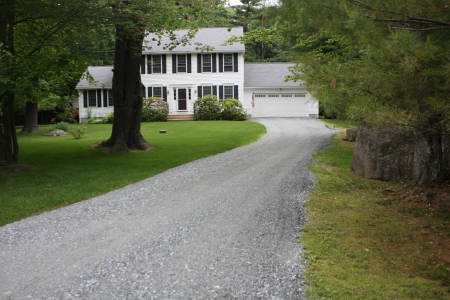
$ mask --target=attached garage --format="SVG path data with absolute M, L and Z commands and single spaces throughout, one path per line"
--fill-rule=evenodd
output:
M 289 94 L 283 93 L 272 93 L 266 94 L 260 93 L 256 93 L 252 96 L 254 97 L 253 117 L 309 117 L 309 107 L 307 101 L 306 93 Z
M 252 117 L 318 117 L 318 103 L 306 90 L 304 86 L 299 82 L 284 82 L 286 76 L 290 75 L 289 67 L 295 65 L 291 63 L 245 63 L 244 98 L 244 105 Z

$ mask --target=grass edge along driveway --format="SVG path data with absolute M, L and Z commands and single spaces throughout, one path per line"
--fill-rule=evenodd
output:
M 86 125 L 88 129 L 82 139 L 74 139 L 72 135 L 53 137 L 42 135 L 50 130 L 50 126 L 40 126 L 40 133 L 19 135 L 20 154 L 19 163 L 29 166 L 29 170 L 19 173 L 0 174 L 0 226 L 37 214 L 94 197 L 155 175 L 177 166 L 205 157 L 213 155 L 252 143 L 257 140 L 266 133 L 265 127 L 259 123 L 247 121 L 240 122 L 226 121 L 184 121 L 186 122 L 142 123 L 141 133 L 151 145 L 150 151 L 121 154 L 107 154 L 101 149 L 93 148 L 94 143 L 107 139 L 111 132 L 111 124 L 98 124 Z M 159 133 L 164 129 L 168 133 Z
M 429 187 L 410 187 L 400 182 L 386 182 L 361 178 L 350 172 L 354 143 L 343 141 L 344 133 L 333 139 L 333 146 L 326 151 L 317 153 L 314 157 L 315 164 L 309 167 L 317 176 L 315 187 L 306 204 L 308 221 L 302 230 L 300 243 L 305 250 L 305 259 L 310 267 L 306 273 L 307 291 L 310 299 L 365 299 L 450 299 L 450 209 L 445 207 L 446 203 L 438 201 L 439 197 L 435 194 L 431 202 L 424 197 Z M 348 128 L 356 125 L 324 120 L 329 125 L 344 128 Z M 450 189 L 447 185 L 436 188 L 445 195 Z

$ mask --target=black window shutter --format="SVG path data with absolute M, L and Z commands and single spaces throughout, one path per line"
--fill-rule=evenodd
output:
M 167 71 L 166 64 L 167 66 L 166 59 L 166 54 L 163 54 L 162 57 L 162 73 L 165 74 L 167 73 Z
M 145 57 L 143 54 L 141 57 L 141 74 L 145 74 Z
M 191 54 L 188 54 L 187 57 L 187 73 L 191 73 Z
M 152 96 L 152 87 L 148 87 L 147 90 L 148 90 L 147 94 L 147 98 L 153 97 Z
M 102 91 L 101 89 L 97 89 L 97 107 L 102 107 L 102 100 L 101 102 Z
M 103 92 L 103 107 L 108 107 L 108 90 L 104 89 Z
M 83 93 L 83 106 L 84 108 L 88 107 L 88 93 L 89 92 L 85 91 Z
M 152 57 L 153 56 L 149 55 L 147 57 L 147 74 L 151 74 L 152 72 Z
M 216 61 L 216 54 L 214 54 L 216 53 L 212 54 L 212 72 L 215 72 L 213 73 L 217 72 Z
M 145 91 L 146 93 L 146 89 L 144 85 L 142 83 L 141 86 L 141 96 L 144 98 L 146 98 Z
M 238 72 L 238 53 L 234 53 L 234 72 Z
M 202 56 L 201 54 L 197 54 L 197 71 L 198 73 L 202 73 Z
M 172 54 L 172 73 L 177 73 L 177 59 L 176 54 Z
M 238 85 L 234 85 L 234 98 L 238 100 L 239 100 L 239 94 Z
M 162 93 L 163 99 L 166 103 L 167 101 L 167 87 L 163 87 L 162 89 Z
M 212 91 L 213 95 L 217 96 L 217 86 L 213 86 L 212 88 L 213 90 Z
M 221 53 L 219 53 L 219 72 L 223 72 L 223 54 Z
M 197 95 L 198 93 L 198 98 L 202 98 L 202 86 L 198 86 Z
M 221 86 L 219 86 L 219 99 L 223 99 L 224 97 L 224 88 L 221 84 Z

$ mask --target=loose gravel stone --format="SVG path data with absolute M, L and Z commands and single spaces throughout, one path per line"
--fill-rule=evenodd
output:
M 318 120 L 303 118 L 269 118 L 255 120 L 266 126 L 268 133 L 253 144 L 183 165 L 142 181 L 92 199 L 0 227 L 0 299 L 267 299 L 304 299 L 303 273 L 306 268 L 302 255 L 302 250 L 297 242 L 302 224 L 306 221 L 303 206 L 307 194 L 313 187 L 313 176 L 305 167 L 312 162 L 312 154 L 327 147 L 335 130 L 327 128 Z

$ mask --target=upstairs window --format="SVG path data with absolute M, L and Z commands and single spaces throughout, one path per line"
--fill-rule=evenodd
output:
M 223 61 L 223 67 L 225 72 L 232 72 L 234 70 L 233 67 L 233 54 L 224 54 Z
M 177 55 L 177 72 L 187 72 L 187 62 L 186 55 Z
M 212 55 L 210 54 L 203 54 L 202 57 L 202 72 L 212 72 Z
M 162 73 L 162 60 L 161 55 L 152 55 L 151 58 L 151 66 L 150 64 L 151 69 L 151 73 Z

